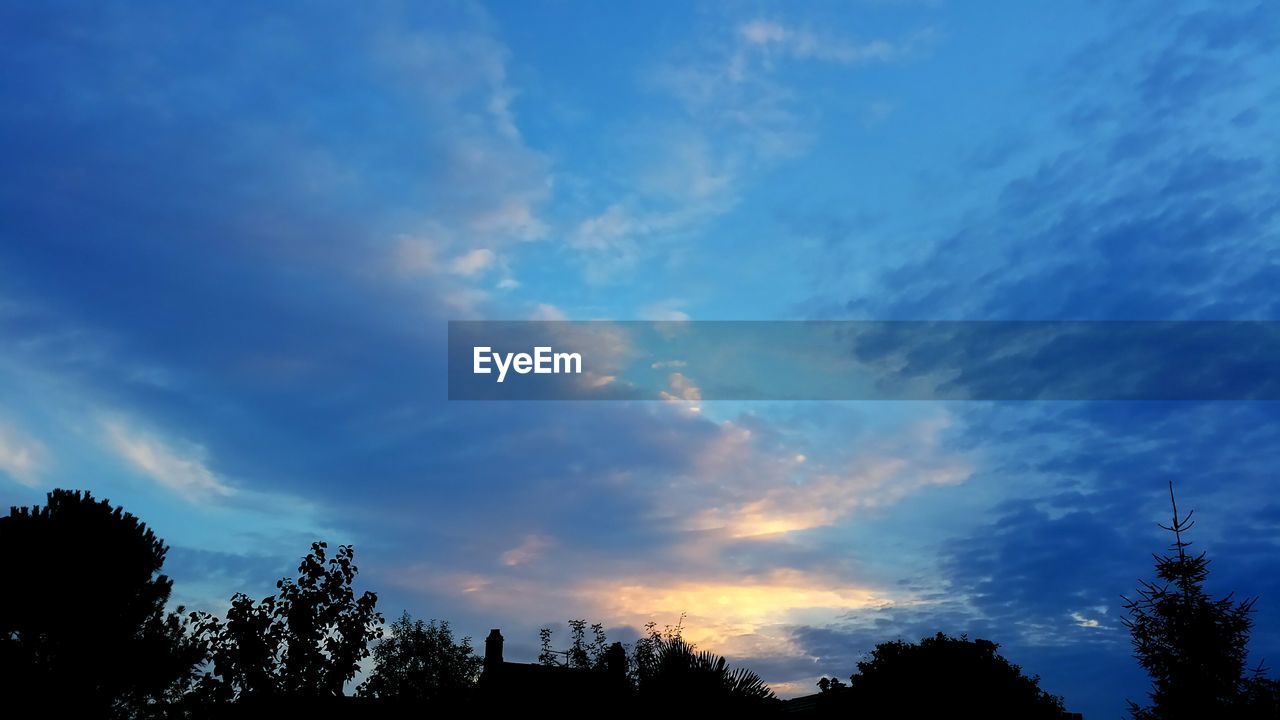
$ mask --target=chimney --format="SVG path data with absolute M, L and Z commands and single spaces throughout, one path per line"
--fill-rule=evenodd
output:
M 606 653 L 606 668 L 609 673 L 619 678 L 625 679 L 627 668 L 627 660 L 624 647 L 620 642 L 614 642 L 608 649 Z
M 491 629 L 485 641 L 484 670 L 485 674 L 498 673 L 503 663 L 503 644 L 504 640 L 499 629 Z

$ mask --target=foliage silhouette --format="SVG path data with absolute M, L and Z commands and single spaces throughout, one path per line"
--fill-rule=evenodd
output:
M 824 697 L 826 707 L 868 717 L 924 717 L 963 716 L 989 718 L 1060 719 L 1064 712 L 1062 700 L 1040 689 L 1038 676 L 1025 676 L 1019 667 L 998 654 L 998 643 L 981 639 L 969 640 L 967 636 L 953 637 L 938 633 L 915 644 L 897 640 L 877 645 L 867 660 L 861 661 L 847 688 L 828 684 Z
M 682 613 L 676 625 L 667 625 L 660 631 L 656 623 L 651 621 L 645 625 L 645 634 L 636 641 L 632 655 L 630 670 L 633 684 L 639 685 L 641 669 L 656 666 L 661 648 L 683 638 L 683 623 L 686 616 Z
M 179 614 L 164 612 L 172 581 L 160 572 L 168 548 L 139 519 L 104 500 L 94 500 L 90 493 L 57 489 L 47 494 L 46 505 L 11 509 L 9 515 L 0 519 L 0 546 L 8 550 L 6 590 L 0 594 L 0 693 L 6 698 L 39 697 L 43 713 L 88 717 L 142 717 L 161 713 L 163 705 L 175 699 L 194 674 L 199 651 L 184 633 Z
M 448 621 L 424 623 L 405 613 L 389 626 L 390 636 L 378 642 L 373 651 L 374 667 L 369 677 L 360 687 L 360 695 L 377 698 L 392 698 L 406 702 L 424 703 L 458 696 L 476 686 L 483 660 L 474 654 L 469 636 L 456 643 Z
M 682 712 L 713 709 L 751 715 L 777 710 L 780 703 L 758 675 L 745 668 L 730 669 L 726 659 L 711 652 L 700 651 L 682 638 L 683 614 L 679 624 L 659 630 L 656 623 L 647 623 L 643 636 L 631 647 L 629 657 L 621 644 L 610 645 L 601 623 L 588 625 L 585 620 L 570 620 L 570 648 L 564 651 L 552 650 L 552 630 L 546 626 L 540 630 L 541 651 L 538 662 L 545 666 L 585 671 L 606 672 L 610 667 L 612 653 L 618 653 L 615 662 L 621 662 L 626 668 L 624 685 L 642 706 L 651 709 L 680 707 Z
M 342 696 L 344 685 L 358 673 L 360 661 L 369 656 L 368 642 L 380 637 L 382 617 L 376 610 L 376 595 L 368 591 L 357 597 L 352 586 L 357 570 L 352 546 L 342 545 L 333 557 L 327 557 L 327 543 L 316 542 L 298 567 L 299 577 L 277 581 L 278 593 L 256 603 L 241 592 L 233 596 L 225 621 L 209 613 L 191 613 L 190 622 L 212 668 L 203 676 L 199 691 L 211 702 L 282 697 L 309 698 Z
M 688 712 L 716 709 L 720 711 L 756 715 L 778 709 L 779 702 L 772 691 L 757 674 L 746 668 L 729 668 L 726 658 L 707 651 L 699 651 L 683 639 L 680 625 L 659 632 L 652 622 L 646 627 L 647 635 L 639 641 L 633 655 L 635 689 L 642 704 L 651 707 L 679 707 Z
M 589 625 L 585 619 L 569 620 L 571 646 L 565 651 L 552 650 L 552 628 L 542 627 L 539 632 L 540 644 L 539 663 L 548 666 L 557 666 L 585 670 L 604 670 L 608 664 L 608 641 L 602 622 Z M 592 635 L 589 641 L 585 635 L 589 626 Z
M 822 693 L 837 693 L 848 686 L 837 678 L 831 677 L 821 677 L 816 684 Z
M 1261 665 L 1253 672 L 1247 671 L 1247 650 L 1255 598 L 1235 601 L 1231 594 L 1215 599 L 1204 590 L 1209 564 L 1204 552 L 1189 555 L 1184 534 L 1194 526 L 1193 511 L 1180 516 L 1170 481 L 1171 525 L 1159 525 L 1174 535 L 1168 554 L 1154 555 L 1156 580 L 1141 581 L 1135 598 L 1124 598 L 1130 616 L 1124 621 L 1130 632 L 1135 656 L 1151 677 L 1150 705 L 1144 707 L 1130 701 L 1130 711 L 1137 720 L 1179 720 L 1183 718 L 1216 718 L 1277 717 L 1277 684 L 1265 677 Z
M 84 717 L 219 717 L 265 709 L 312 716 L 390 716 L 411 708 L 445 708 L 462 699 L 527 710 L 531 699 L 560 703 L 559 692 L 588 693 L 591 708 L 616 699 L 639 711 L 711 712 L 751 717 L 778 714 L 784 707 L 758 675 L 684 641 L 682 623 L 659 630 L 653 622 L 628 653 L 621 643 L 609 644 L 602 624 L 570 620 L 570 645 L 566 651 L 551 650 L 551 629 L 542 630 L 542 667 L 502 661 L 499 636 L 497 675 L 487 687 L 476 682 L 483 666 L 466 637 L 456 642 L 448 622 L 415 620 L 406 613 L 390 626 L 391 636 L 373 647 L 374 665 L 357 698 L 341 697 L 382 631 L 375 593 L 355 594 L 354 549 L 341 545 L 331 556 L 325 543 L 314 543 L 293 577 L 279 580 L 276 594 L 257 601 L 237 592 L 224 618 L 194 611 L 184 625 L 178 613 L 165 613 L 171 582 L 160 573 L 167 548 L 138 519 L 86 494 L 54 490 L 44 508 L 15 509 L 0 521 L 0 544 L 20 548 L 10 568 L 21 592 L 0 595 L 0 659 L 7 696 L 41 697 L 45 708 Z M 1180 709 L 1194 706 L 1175 684 L 1205 653 L 1230 671 L 1202 678 L 1221 717 L 1275 718 L 1279 695 L 1276 681 L 1243 670 L 1251 604 L 1208 599 L 1200 586 L 1207 572 L 1204 558 L 1187 556 L 1181 534 L 1191 524 L 1174 510 L 1175 555 L 1156 559 L 1160 583 L 1146 583 L 1130 607 L 1136 648 L 1162 691 L 1152 709 L 1134 708 L 1138 718 L 1190 717 Z M 1060 718 L 1063 704 L 997 653 L 996 643 L 938 634 L 916 643 L 880 643 L 846 685 L 825 677 L 814 708 L 871 717 L 973 714 L 984 717 Z

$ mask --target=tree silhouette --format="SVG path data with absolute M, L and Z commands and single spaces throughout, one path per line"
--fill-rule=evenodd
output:
M 751 716 L 778 711 L 780 703 L 759 676 L 745 668 L 730 668 L 726 659 L 709 651 L 699 651 L 682 637 L 683 614 L 679 624 L 659 630 L 653 621 L 645 625 L 645 632 L 629 651 L 620 643 L 609 644 L 602 623 L 588 625 L 585 620 L 569 620 L 571 645 L 567 651 L 552 650 L 552 630 L 544 626 L 540 631 L 541 648 L 539 663 L 546 666 L 576 670 L 603 672 L 617 667 L 623 696 L 629 693 L 644 707 L 650 709 L 678 708 L 683 715 L 702 710 L 730 711 Z
M 636 690 L 642 704 L 651 708 L 674 707 L 686 714 L 713 709 L 720 712 L 757 715 L 778 709 L 778 701 L 771 690 L 755 672 L 745 668 L 729 668 L 726 658 L 707 651 L 699 651 L 683 639 L 679 627 L 659 633 L 651 622 L 647 627 L 648 635 L 639 642 L 634 654 Z
M 823 677 L 818 680 L 816 684 L 822 693 L 837 693 L 848 687 L 847 685 L 838 679 L 833 677 Z
M 370 676 L 360 687 L 360 695 L 377 698 L 390 698 L 412 702 L 428 702 L 456 696 L 476 686 L 483 660 L 474 654 L 469 636 L 456 643 L 448 622 L 413 620 L 406 611 L 399 619 L 390 625 L 390 636 L 380 641 L 373 650 L 374 667 Z
M 548 666 L 560 666 L 574 669 L 603 670 L 608 666 L 608 652 L 609 644 L 602 622 L 589 625 L 585 619 L 568 620 L 570 631 L 570 648 L 564 651 L 557 651 L 552 648 L 553 630 L 549 627 L 544 627 L 539 630 L 540 646 L 539 663 Z M 588 640 L 586 635 L 588 627 L 591 631 L 592 637 Z
M 1236 602 L 1231 594 L 1216 599 L 1204 590 L 1209 563 L 1204 553 L 1189 555 L 1184 534 L 1194 526 L 1193 512 L 1180 516 L 1171 483 L 1172 524 L 1159 526 L 1174 535 L 1168 554 L 1154 555 L 1156 576 L 1155 581 L 1141 581 L 1135 598 L 1125 598 L 1130 617 L 1124 621 L 1130 632 L 1136 658 L 1151 677 L 1150 705 L 1143 707 L 1130 701 L 1131 715 L 1140 720 L 1176 720 L 1184 718 L 1243 717 L 1269 703 L 1275 708 L 1276 684 L 1263 677 L 1261 666 L 1254 674 L 1246 671 L 1247 649 L 1254 598 Z
M 659 631 L 656 623 L 651 621 L 645 625 L 645 634 L 636 641 L 629 664 L 629 675 L 633 686 L 639 686 L 643 674 L 651 673 L 652 669 L 656 667 L 659 660 L 660 653 L 665 646 L 682 639 L 683 623 L 686 616 L 682 613 L 678 623 L 674 626 L 668 625 Z
M 368 643 L 381 636 L 382 617 L 376 610 L 376 595 L 368 591 L 357 597 L 352 587 L 356 572 L 353 547 L 344 544 L 332 558 L 327 556 L 327 543 L 316 542 L 298 567 L 299 577 L 277 581 L 278 594 L 256 603 L 241 592 L 234 596 L 225 621 L 207 613 L 191 613 L 190 620 L 213 668 L 204 677 L 200 689 L 213 702 L 278 697 L 303 698 L 342 696 L 344 685 L 356 675 L 360 661 L 369 656 Z
M 44 713 L 86 717 L 137 717 L 162 712 L 161 706 L 177 697 L 194 674 L 199 651 L 185 635 L 178 614 L 165 613 L 172 581 L 160 572 L 168 548 L 139 519 L 104 500 L 94 500 L 90 493 L 57 489 L 47 494 L 46 505 L 11 509 L 9 515 L 0 519 L 0 548 L 7 550 L 5 590 L 0 594 L 0 695 L 8 699 L 19 697 L 39 698 Z
M 949 717 L 1018 718 L 1028 720 L 1061 718 L 1064 711 L 1061 699 L 1041 690 L 1038 677 L 1024 675 L 1019 667 L 998 654 L 999 644 L 981 639 L 970 640 L 964 635 L 957 638 L 938 633 L 915 644 L 899 640 L 878 644 L 867 659 L 859 663 L 847 689 L 829 685 L 826 694 L 840 700 L 827 705 L 868 717 Z

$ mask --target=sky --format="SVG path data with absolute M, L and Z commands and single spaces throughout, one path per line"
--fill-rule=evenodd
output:
M 1269 3 L 865 1 L 833 3 L 3 3 L 0 20 L 0 505 L 39 503 L 52 487 L 85 488 L 137 514 L 168 542 L 175 603 L 218 611 L 234 591 L 265 597 L 316 539 L 355 544 L 362 587 L 377 590 L 383 613 L 446 619 L 474 639 L 502 627 L 510 659 L 534 659 L 538 627 L 584 617 L 626 640 L 647 622 L 683 624 L 687 638 L 756 670 L 783 695 L 807 694 L 821 675 L 847 677 L 875 642 L 946 632 L 988 638 L 1086 717 L 1117 717 L 1147 690 L 1122 626 L 1123 602 L 1164 545 L 1168 481 L 1199 520 L 1193 540 L 1213 558 L 1211 589 L 1258 597 L 1252 659 L 1280 657 L 1279 406 L 1268 402 L 695 402 L 679 391 L 675 402 L 449 402 L 446 389 L 447 320 L 1280 320 L 1280 7 Z M 1088 369 L 1093 359 L 1064 348 L 1059 363 Z

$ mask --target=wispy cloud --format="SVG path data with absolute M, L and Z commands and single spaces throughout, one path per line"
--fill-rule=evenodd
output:
M 511 567 L 529 564 L 541 558 L 544 554 L 555 543 L 549 536 L 538 534 L 526 535 L 519 545 L 503 553 L 500 558 L 501 562 L 505 565 Z
M 622 200 L 612 196 L 607 207 L 580 220 L 568 235 L 570 245 L 583 255 L 586 280 L 595 283 L 617 282 L 663 246 L 698 233 L 717 218 L 733 211 L 756 178 L 783 162 L 802 156 L 811 146 L 817 128 L 810 102 L 776 61 L 783 58 L 855 65 L 896 62 L 920 55 L 935 33 L 927 28 L 899 41 L 876 39 L 861 43 L 803 30 L 774 21 L 757 19 L 719 30 L 719 36 L 706 39 L 697 49 L 674 53 L 645 75 L 646 84 L 665 101 L 672 102 L 677 111 L 661 122 L 644 124 L 635 132 L 644 151 L 631 170 L 634 178 Z M 864 121 L 867 127 L 886 121 L 893 107 L 886 99 L 869 104 Z
M 936 31 L 926 28 L 903 40 L 874 39 L 859 43 L 836 36 L 793 27 L 780 22 L 762 19 L 756 19 L 739 25 L 738 34 L 748 46 L 802 60 L 814 60 L 848 65 L 901 60 L 914 54 L 935 37 Z
M 451 263 L 450 268 L 453 273 L 468 277 L 476 275 L 491 267 L 495 261 L 495 255 L 492 250 L 485 248 L 476 248 L 454 259 Z
M 507 78 L 508 50 L 478 21 L 472 29 L 446 34 L 423 30 L 389 29 L 378 38 L 381 58 L 419 102 L 421 111 L 429 122 L 434 174 L 429 183 L 434 195 L 432 220 L 448 227 L 453 242 L 465 246 L 476 242 L 497 244 L 542 238 L 549 230 L 538 209 L 550 196 L 551 180 L 546 157 L 524 143 L 511 102 L 519 94 Z
M 197 503 L 224 500 L 236 494 L 236 490 L 225 482 L 207 466 L 203 448 L 193 445 L 180 449 L 176 449 L 153 435 L 126 427 L 121 420 L 109 420 L 104 423 L 107 442 L 110 448 L 133 467 L 161 486 L 190 502 Z
M 36 486 L 48 463 L 48 452 L 44 445 L 36 439 L 5 422 L 0 421 L 0 471 L 6 474 L 17 483 L 30 487 Z
M 883 439 L 863 447 L 846 460 L 811 461 L 807 455 L 786 446 L 762 448 L 752 429 L 727 422 L 719 438 L 703 452 L 693 484 L 714 490 L 700 493 L 696 487 L 688 488 L 688 494 L 701 495 L 703 506 L 683 516 L 683 527 L 693 531 L 713 531 L 703 542 L 719 542 L 725 539 L 774 536 L 833 525 L 857 510 L 891 506 L 926 488 L 961 483 L 973 474 L 973 460 L 964 454 L 948 450 L 942 440 L 951 423 L 950 416 L 942 415 L 914 422 L 901 436 Z

